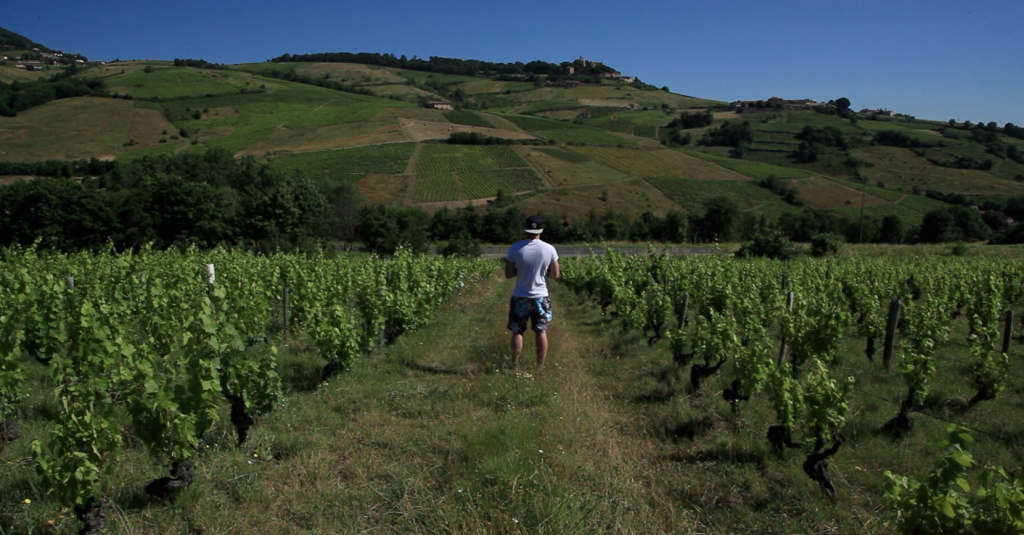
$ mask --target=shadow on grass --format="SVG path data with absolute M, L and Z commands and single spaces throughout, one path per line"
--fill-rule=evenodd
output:
M 434 366 L 425 365 L 409 360 L 403 360 L 401 365 L 411 370 L 434 375 L 459 375 L 467 372 L 463 370 Z
M 680 388 L 681 385 L 682 373 L 681 369 L 675 364 L 671 364 L 658 369 L 653 370 L 646 375 L 654 380 L 656 384 L 646 393 L 638 395 L 633 398 L 634 402 L 640 404 L 659 404 L 668 402 L 685 390 Z
M 754 465 L 760 468 L 766 467 L 763 453 L 750 451 L 733 451 L 722 448 L 713 448 L 685 454 L 673 454 L 666 456 L 669 460 L 682 463 L 719 462 L 725 462 L 735 464 L 743 464 Z
M 714 419 L 705 415 L 704 417 L 692 417 L 684 422 L 679 422 L 674 424 L 666 423 L 662 430 L 662 438 L 672 442 L 679 442 L 685 440 L 693 440 L 708 433 L 714 426 Z
M 323 364 L 316 363 L 305 359 L 303 360 L 296 360 L 279 365 L 279 372 L 282 382 L 285 391 L 293 393 L 307 393 L 316 390 L 321 382 L 321 373 L 323 369 Z

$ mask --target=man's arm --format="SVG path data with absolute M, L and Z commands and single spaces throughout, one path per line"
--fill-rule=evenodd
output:
M 557 260 L 550 264 L 545 277 L 552 279 L 556 279 L 560 277 L 560 270 L 559 265 Z
M 514 262 L 513 262 L 505 258 L 505 267 L 504 272 L 507 279 L 514 278 L 517 276 L 517 270 Z

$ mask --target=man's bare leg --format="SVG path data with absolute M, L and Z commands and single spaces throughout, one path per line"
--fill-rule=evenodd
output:
M 511 340 L 511 352 L 512 366 L 513 370 L 517 370 L 518 368 L 520 354 L 523 346 L 523 333 L 513 333 Z
M 537 367 L 537 372 L 543 371 L 548 347 L 548 341 L 546 333 L 539 332 L 535 332 L 536 336 Z

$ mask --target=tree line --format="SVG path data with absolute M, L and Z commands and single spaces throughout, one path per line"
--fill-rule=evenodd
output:
M 73 66 L 62 70 L 47 79 L 31 82 L 14 81 L 10 84 L 0 83 L 0 116 L 12 117 L 25 110 L 42 105 L 54 100 L 84 96 L 92 96 L 105 97 L 109 96 L 102 79 L 95 77 L 73 77 L 83 69 Z
M 203 152 L 184 152 L 176 155 L 148 157 L 129 163 L 81 161 L 70 166 L 86 175 L 83 179 L 70 180 L 64 171 L 0 188 L 0 246 L 37 244 L 42 249 L 69 251 L 109 247 L 124 251 L 151 244 L 158 249 L 193 244 L 203 247 L 230 245 L 258 251 L 309 249 L 341 241 L 362 241 L 369 250 L 390 254 L 401 244 L 423 252 L 430 244 L 508 243 L 520 239 L 526 214 L 499 190 L 496 202 L 486 208 L 443 209 L 431 214 L 417 207 L 366 205 L 352 185 L 313 181 L 301 172 L 286 173 L 250 157 L 237 160 L 227 150 L 213 149 Z M 679 243 L 735 242 L 753 239 L 770 229 L 794 241 L 807 242 L 822 234 L 842 235 L 850 242 L 900 243 L 990 240 L 1001 243 L 1024 243 L 1024 225 L 1008 226 L 1007 217 L 1024 221 L 1024 195 L 999 204 L 988 201 L 982 214 L 973 207 L 954 205 L 929 212 L 920 226 L 910 226 L 894 215 L 883 218 L 845 218 L 826 210 L 798 206 L 778 219 L 743 212 L 732 197 L 722 196 L 708 199 L 701 208 L 690 213 L 671 211 L 662 216 L 648 212 L 635 219 L 614 211 L 573 216 L 559 213 L 541 213 L 547 223 L 544 239 L 553 243 L 620 241 Z M 765 187 L 779 186 L 766 181 Z
M 268 60 L 272 62 L 327 62 L 354 63 L 448 74 L 475 75 L 482 73 L 498 75 L 547 75 L 564 73 L 567 66 L 574 66 L 576 74 L 593 74 L 614 73 L 615 69 L 599 63 L 565 62 L 558 64 L 537 60 L 528 62 L 502 63 L 431 56 L 426 60 L 415 57 L 408 59 L 405 55 L 397 56 L 393 54 L 332 52 L 328 53 L 300 54 L 293 55 L 287 54 Z

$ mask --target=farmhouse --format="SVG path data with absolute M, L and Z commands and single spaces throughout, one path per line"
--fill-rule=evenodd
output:
M 425 103 L 425 107 L 429 109 L 450 110 L 454 110 L 454 109 L 451 103 L 442 101 L 433 101 Z
M 563 82 L 563 86 L 566 88 L 573 88 L 581 86 L 583 84 L 579 81 L 575 80 L 568 80 Z
M 636 77 L 627 76 L 623 76 L 618 79 L 619 82 L 626 83 L 632 83 L 636 81 Z

